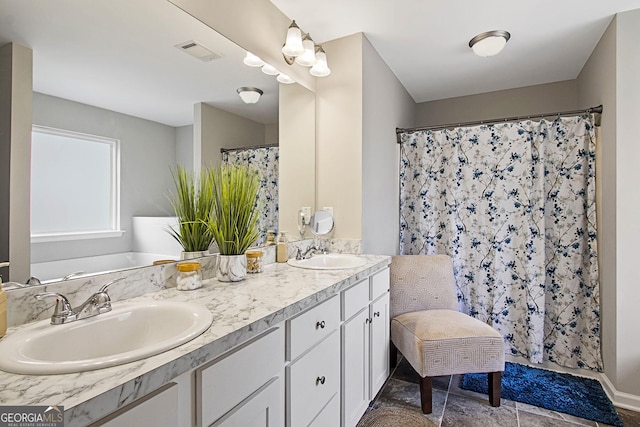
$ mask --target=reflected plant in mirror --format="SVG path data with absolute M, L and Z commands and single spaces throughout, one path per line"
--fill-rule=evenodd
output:
M 288 206 L 313 206 L 314 194 L 315 94 L 297 84 L 279 86 L 275 78 L 244 64 L 245 50 L 169 2 L 113 0 L 94 0 L 89 11 L 82 0 L 49 3 L 36 0 L 23 0 L 19 2 L 4 2 L 0 12 L 0 20 L 8 24 L 0 26 L 0 46 L 17 42 L 33 53 L 33 69 L 23 73 L 33 72 L 33 92 L 28 99 L 10 99 L 18 103 L 28 102 L 33 108 L 30 124 L 120 140 L 118 157 L 120 197 L 115 206 L 120 237 L 90 238 L 52 242 L 21 242 L 21 247 L 31 250 L 19 256 L 26 261 L 24 270 L 13 264 L 2 271 L 4 279 L 24 283 L 33 275 L 47 285 L 80 270 L 83 275 L 70 278 L 77 281 L 98 274 L 148 266 L 158 260 L 179 258 L 181 247 L 166 231 L 167 224 L 175 224 L 174 210 L 166 195 L 175 187 L 170 170 L 178 163 L 188 170 L 198 170 L 204 165 L 221 163 L 220 147 L 235 148 L 260 145 L 280 145 L 279 154 L 285 153 L 288 164 L 277 166 L 278 149 L 271 149 L 269 184 L 285 170 L 287 185 L 285 189 L 268 193 L 272 201 L 284 200 Z M 264 93 L 257 104 L 245 105 L 234 90 L 244 86 L 260 87 Z M 194 45 L 187 40 L 197 40 L 197 46 L 215 53 L 204 59 L 193 56 L 185 46 Z M 301 112 L 305 112 L 305 134 L 289 129 L 281 133 L 280 124 L 301 123 Z M 268 228 L 280 229 L 277 205 L 271 205 Z M 8 169 L 30 170 L 30 158 L 8 165 Z M 22 229 L 10 235 L 29 239 L 29 220 Z M 29 182 L 15 182 L 26 194 L 30 189 Z M 297 171 L 302 161 L 309 176 L 301 177 Z M 121 46 L 135 46 L 140 55 L 133 55 Z M 46 212 L 47 206 L 37 205 L 31 209 Z M 127 19 L 123 19 L 121 10 L 127 10 Z M 9 239 L 9 233 L 2 233 L 3 239 Z M 143 233 L 147 242 L 141 243 Z

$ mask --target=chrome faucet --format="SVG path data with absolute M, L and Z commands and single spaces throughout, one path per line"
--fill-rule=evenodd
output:
M 110 297 L 107 293 L 107 288 L 116 283 L 125 279 L 123 277 L 109 282 L 102 286 L 99 291 L 90 296 L 86 301 L 76 308 L 72 307 L 68 299 L 63 295 L 59 293 L 51 292 L 40 293 L 34 296 L 37 300 L 41 300 L 51 297 L 56 297 L 56 303 L 51 320 L 51 325 L 59 325 L 95 316 L 112 310 Z
M 296 260 L 300 260 L 310 258 L 315 254 L 319 253 L 326 254 L 327 252 L 323 245 L 319 245 L 315 242 L 309 246 L 306 251 L 302 252 L 300 248 L 297 249 L 296 254 Z

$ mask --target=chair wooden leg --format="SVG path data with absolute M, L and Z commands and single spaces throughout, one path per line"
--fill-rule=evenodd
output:
M 390 352 L 390 356 L 389 360 L 390 364 L 390 370 L 392 370 L 397 366 L 398 350 L 396 346 L 394 345 L 392 341 L 390 341 L 390 348 L 389 346 Z
M 489 372 L 488 376 L 489 401 L 492 407 L 499 407 L 501 399 L 501 372 Z
M 423 414 L 430 414 L 432 411 L 432 377 L 423 377 L 420 381 L 421 407 Z

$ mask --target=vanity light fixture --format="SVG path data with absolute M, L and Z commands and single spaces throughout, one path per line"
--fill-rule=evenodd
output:
M 261 67 L 266 64 L 262 60 L 262 59 L 248 51 L 247 51 L 246 55 L 243 61 L 244 64 L 249 66 L 252 67 Z
M 279 71 L 274 67 L 269 64 L 265 63 L 262 67 L 262 71 L 266 74 L 269 75 L 278 75 L 279 73 Z
M 282 53 L 287 56 L 294 57 L 303 54 L 305 49 L 303 45 L 302 32 L 294 20 L 293 20 L 288 29 L 287 32 L 285 44 L 282 49 Z
M 304 33 L 293 20 L 288 29 L 285 43 L 282 49 L 283 56 L 288 65 L 292 65 L 296 63 L 303 66 L 312 67 L 309 71 L 312 76 L 319 77 L 323 77 L 328 76 L 331 72 L 327 64 L 326 54 L 321 46 L 317 45 L 313 40 L 308 33 Z
M 492 56 L 498 54 L 505 46 L 510 37 L 510 33 L 503 30 L 494 30 L 478 34 L 469 41 L 469 47 L 473 49 L 474 53 L 479 56 L 484 57 Z
M 263 92 L 261 89 L 253 87 L 241 87 L 236 90 L 242 100 L 248 104 L 254 104 L 258 102 Z
M 292 78 L 285 74 L 281 73 L 277 76 L 276 80 L 281 83 L 286 84 L 291 84 L 296 82 L 292 79 Z
M 326 54 L 321 46 L 317 46 L 316 51 L 316 62 L 310 70 L 310 74 L 316 77 L 324 77 L 328 76 L 331 72 L 327 64 Z

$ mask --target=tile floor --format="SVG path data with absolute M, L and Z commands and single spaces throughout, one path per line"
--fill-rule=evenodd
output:
M 494 408 L 488 405 L 488 396 L 460 389 L 461 375 L 433 378 L 433 413 L 426 416 L 439 427 L 502 427 L 506 426 L 523 427 L 547 427 L 606 426 L 595 422 L 517 402 L 502 399 L 500 407 Z M 420 413 L 419 377 L 406 361 L 401 360 L 382 390 L 372 404 L 371 408 L 387 406 L 408 408 Z M 618 408 L 617 409 L 625 427 L 640 427 L 640 413 Z

